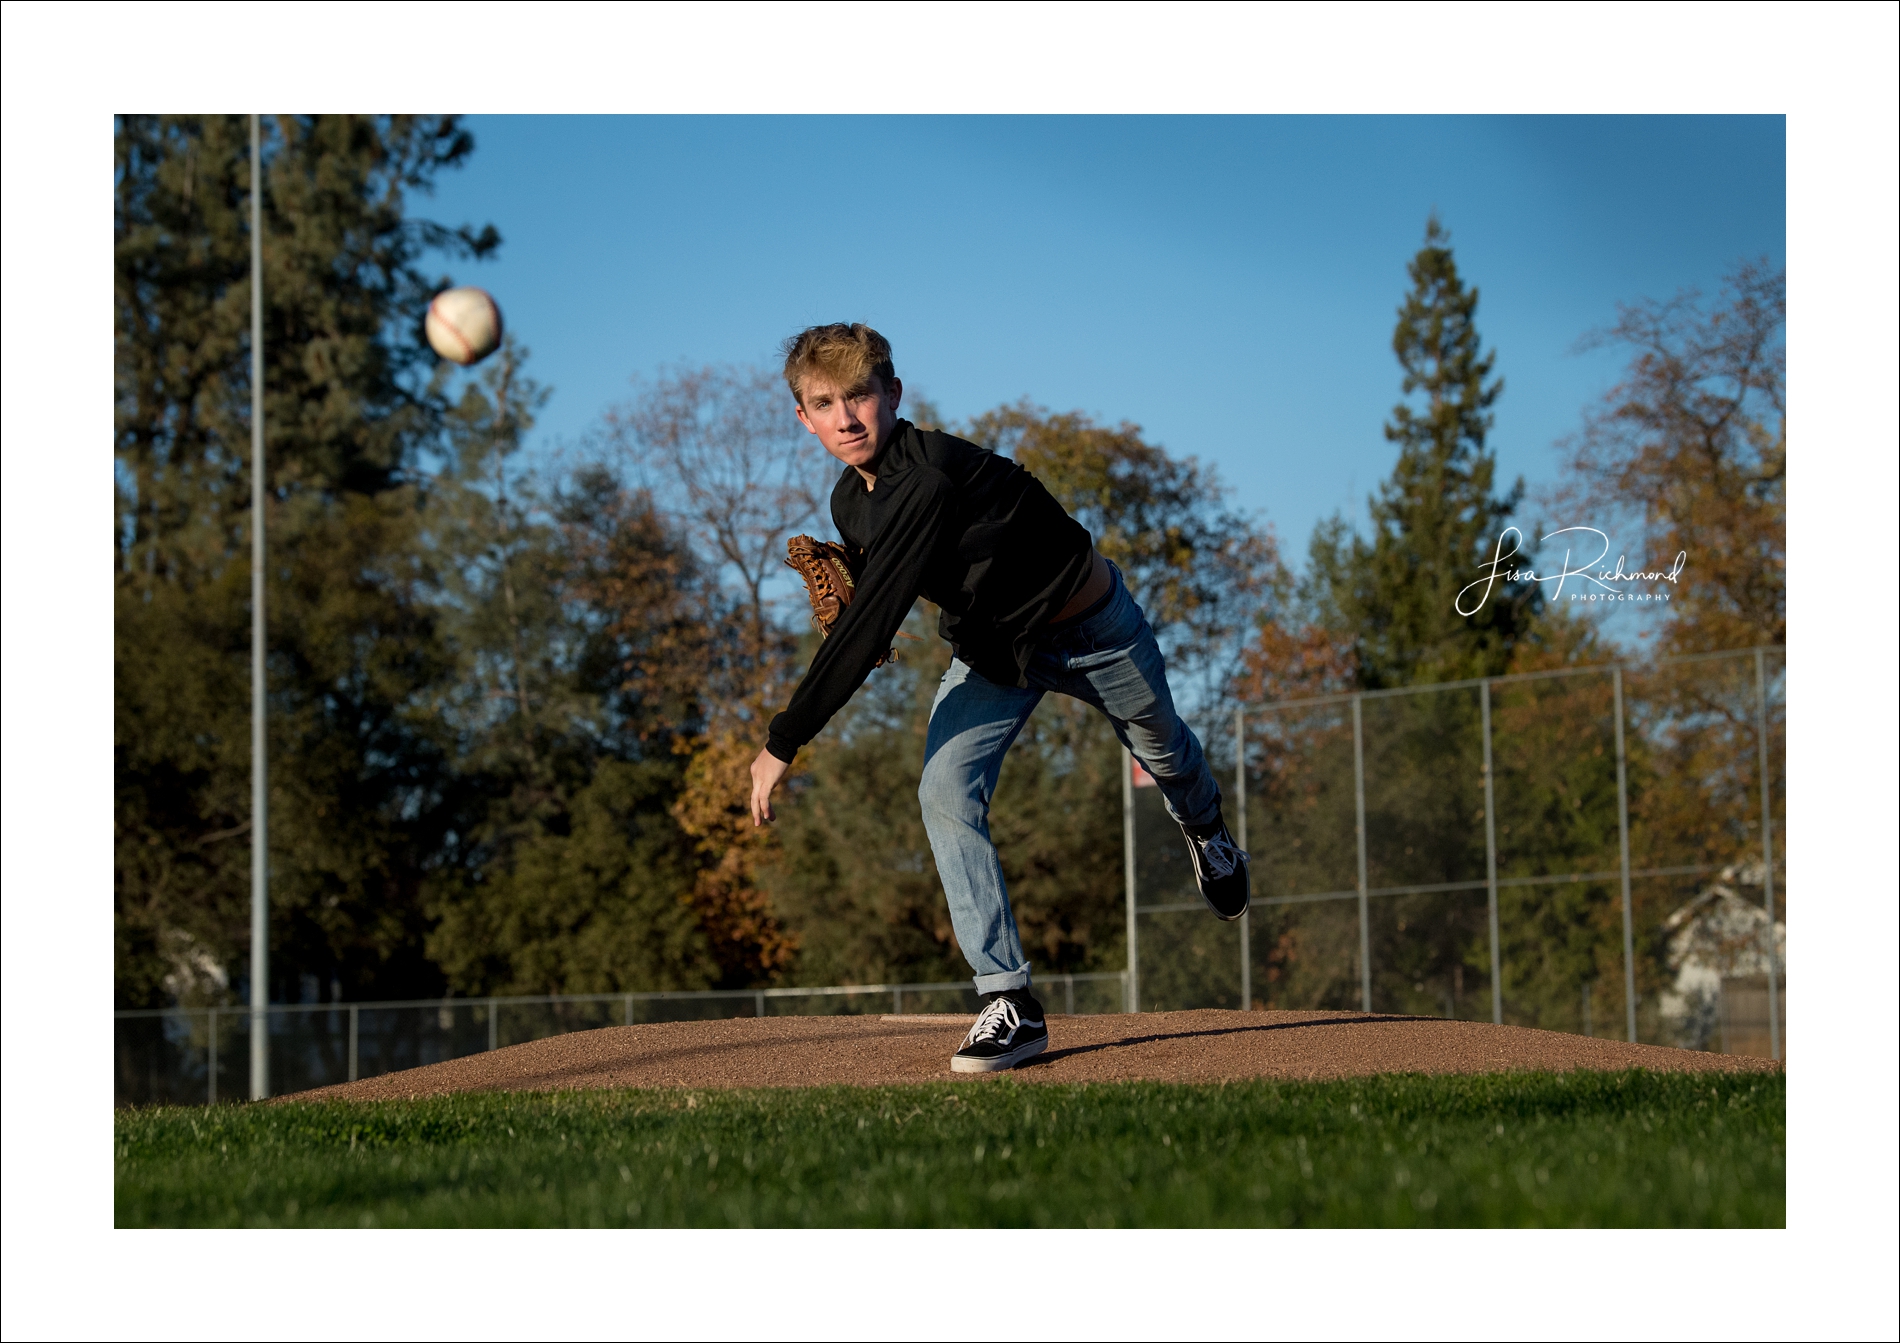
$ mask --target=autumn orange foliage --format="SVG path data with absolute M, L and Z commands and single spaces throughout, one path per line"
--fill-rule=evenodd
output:
M 703 858 L 690 897 L 726 978 L 749 984 L 772 978 L 790 966 L 798 947 L 798 937 L 785 927 L 757 878 L 760 867 L 775 855 L 779 843 L 776 829 L 753 827 L 747 803 L 750 787 L 748 768 L 759 746 L 753 736 L 724 726 L 693 742 L 682 791 L 671 812 Z

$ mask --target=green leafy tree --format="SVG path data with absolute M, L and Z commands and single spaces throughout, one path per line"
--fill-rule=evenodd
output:
M 503 849 L 434 907 L 441 919 L 427 943 L 453 988 L 473 994 L 614 992 L 704 988 L 718 974 L 703 932 L 688 900 L 694 871 L 692 852 L 667 809 L 679 786 L 679 770 L 673 761 L 603 759 L 572 789 L 547 802 L 540 815 L 516 828 Z
M 1646 652 L 1675 656 L 1770 646 L 1765 656 L 1768 749 L 1779 901 L 1786 903 L 1784 667 L 1778 648 L 1786 638 L 1786 530 L 1785 275 L 1763 259 L 1732 266 L 1714 303 L 1694 291 L 1622 306 L 1616 323 L 1585 342 L 1627 350 L 1627 370 L 1565 445 L 1565 475 L 1554 502 L 1637 541 L 1641 569 L 1683 568 Z M 1652 666 L 1627 684 L 1636 753 L 1630 772 L 1632 852 L 1636 868 L 1700 868 L 1703 875 L 1638 881 L 1635 890 L 1640 1018 L 1650 1029 L 1658 991 L 1668 980 L 1666 919 L 1706 887 L 1709 870 L 1738 865 L 1759 892 L 1762 868 L 1760 734 L 1753 657 Z
M 674 655 L 709 644 L 695 608 L 713 597 L 685 547 L 642 496 L 596 465 L 553 487 L 518 469 L 515 456 L 542 392 L 518 370 L 521 353 L 510 343 L 463 393 L 447 420 L 454 458 L 435 479 L 430 532 L 444 552 L 441 625 L 458 661 L 442 716 L 455 732 L 454 778 L 466 797 L 467 832 L 452 838 L 430 883 L 428 951 L 456 990 L 473 994 L 621 991 L 704 987 L 716 973 L 690 899 L 696 867 L 691 844 L 670 813 L 685 771 L 675 735 L 694 731 L 701 714 Z
M 466 158 L 473 142 L 450 118 L 285 117 L 268 122 L 263 188 L 272 784 L 273 997 L 294 996 L 310 984 L 378 997 L 437 991 L 442 979 L 422 955 L 424 872 L 458 817 L 444 774 L 450 748 L 429 703 L 451 664 L 429 599 L 436 579 L 418 533 L 423 501 L 412 468 L 439 431 L 443 409 L 416 321 L 436 285 L 418 266 L 431 249 L 476 258 L 498 245 L 494 230 L 450 229 L 409 218 L 405 199 Z M 124 117 L 115 133 L 115 918 L 118 998 L 127 1005 L 226 993 L 243 968 L 248 923 L 249 747 L 249 125 L 240 117 Z

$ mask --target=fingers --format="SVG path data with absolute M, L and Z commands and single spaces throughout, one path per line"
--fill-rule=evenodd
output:
M 762 751 L 752 764 L 749 772 L 752 784 L 749 805 L 754 828 L 777 820 L 771 804 L 771 793 L 786 770 L 786 766 L 769 755 L 768 751 Z

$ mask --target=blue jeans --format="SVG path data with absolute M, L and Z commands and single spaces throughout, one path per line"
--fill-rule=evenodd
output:
M 1004 755 L 1045 693 L 1055 691 L 1089 703 L 1106 714 L 1117 737 L 1154 777 L 1175 820 L 1194 825 L 1210 823 L 1220 814 L 1221 794 L 1197 738 L 1177 714 L 1166 679 L 1164 661 L 1145 616 L 1115 569 L 1109 603 L 1092 618 L 1048 631 L 1036 647 L 1024 688 L 995 684 L 955 659 L 943 678 L 933 704 L 919 794 L 923 817 L 961 950 L 976 973 L 973 981 L 980 994 L 1027 987 L 1031 982 L 999 859 L 989 834 L 988 815 Z

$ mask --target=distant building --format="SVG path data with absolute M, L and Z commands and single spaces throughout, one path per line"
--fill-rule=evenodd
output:
M 1661 995 L 1660 1008 L 1666 1030 L 1680 1047 L 1701 1050 L 1716 1048 L 1729 1053 L 1768 1054 L 1766 916 L 1761 897 L 1762 865 L 1757 863 L 1729 866 L 1697 897 L 1670 916 L 1664 926 L 1668 936 L 1668 964 L 1675 973 L 1674 984 Z M 1778 1006 L 1785 1006 L 1785 921 L 1773 924 Z M 1781 1021 L 1785 1054 L 1785 1010 Z

